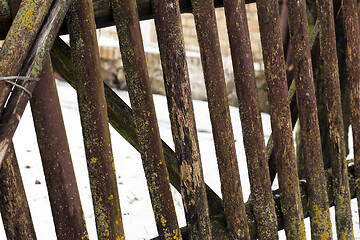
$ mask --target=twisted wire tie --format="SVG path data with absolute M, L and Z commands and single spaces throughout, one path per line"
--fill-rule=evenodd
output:
M 7 77 L 0 77 L 0 81 L 4 81 L 12 85 L 21 89 L 30 96 L 31 99 L 32 97 L 32 93 L 27 89 L 21 85 L 15 82 L 9 80 L 23 80 L 27 81 L 28 80 L 34 81 L 38 81 L 41 79 L 39 78 L 32 77 L 20 76 L 9 76 Z

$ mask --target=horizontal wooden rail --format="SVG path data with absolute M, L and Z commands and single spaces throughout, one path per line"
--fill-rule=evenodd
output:
M 93 0 L 95 19 L 97 28 L 102 28 L 111 26 L 115 25 L 112 13 L 110 0 Z M 12 20 L 10 12 L 9 3 L 8 5 L 9 0 L 0 0 L 0 40 L 4 39 L 11 25 Z M 153 14 L 151 0 L 137 0 L 137 6 L 140 20 L 153 19 Z M 180 9 L 181 13 L 191 13 L 192 11 L 190 0 L 180 0 Z M 223 7 L 223 0 L 214 0 L 215 7 Z M 66 34 L 68 33 L 66 25 L 64 23 L 60 30 L 60 34 Z M 254 3 L 256 0 L 246 0 L 245 3 Z

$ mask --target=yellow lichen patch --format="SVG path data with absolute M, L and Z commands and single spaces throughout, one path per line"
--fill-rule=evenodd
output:
M 108 198 L 108 200 L 112 200 L 113 199 L 113 195 L 111 194 Z
M 160 218 L 162 226 L 165 227 L 167 222 L 165 218 L 163 217 L 165 216 L 161 216 L 161 220 Z
M 94 164 L 97 162 L 97 158 L 96 157 L 92 157 L 90 160 L 91 163 Z

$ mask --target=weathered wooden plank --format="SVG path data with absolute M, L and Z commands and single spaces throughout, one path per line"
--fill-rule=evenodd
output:
M 206 197 L 206 191 L 201 161 L 191 94 L 190 82 L 185 53 L 185 47 L 181 21 L 179 2 L 176 0 L 153 0 L 153 7 L 157 36 L 160 53 L 161 61 L 164 77 L 164 81 L 172 130 L 173 139 L 180 169 L 181 193 L 184 205 L 187 224 L 190 230 L 189 233 L 191 239 L 211 239 L 211 233 L 209 216 L 208 201 Z
M 126 80 L 129 91 L 129 95 L 133 111 L 133 116 L 140 148 L 142 160 L 155 218 L 158 234 L 165 239 L 182 239 L 180 230 L 178 224 L 170 187 L 170 184 L 163 151 L 151 88 L 149 76 L 147 69 L 144 49 L 143 46 L 139 20 L 135 0 L 113 0 L 112 4 L 116 26 L 119 39 L 121 54 L 124 66 Z

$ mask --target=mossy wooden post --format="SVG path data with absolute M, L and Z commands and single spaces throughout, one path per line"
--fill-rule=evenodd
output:
M 274 156 L 276 161 L 281 197 L 281 210 L 284 216 L 284 223 L 287 239 L 305 239 L 305 233 L 302 208 L 300 200 L 300 195 L 293 140 L 290 110 L 287 97 L 287 82 L 284 61 L 284 56 L 282 47 L 280 25 L 280 19 L 278 9 L 278 2 L 273 0 L 269 1 L 257 0 L 258 15 L 265 68 L 265 73 L 269 89 L 268 93 L 271 117 L 271 121 L 274 150 Z
M 351 0 L 342 0 L 343 22 L 347 46 L 346 50 L 347 54 L 346 59 L 348 75 L 349 86 L 348 90 L 350 97 L 351 123 L 352 127 L 354 155 L 355 175 L 355 181 L 356 193 L 358 204 L 358 209 L 360 209 L 360 36 L 359 21 L 357 7 L 357 1 Z M 344 238 L 345 235 L 349 239 L 353 237 L 351 229 L 352 225 L 351 216 L 350 200 L 348 185 L 345 184 L 335 193 L 343 197 L 341 198 L 336 195 L 335 196 L 338 202 L 344 204 L 339 204 L 339 211 L 345 212 L 337 220 L 338 226 L 338 238 Z M 347 172 L 343 173 L 347 175 Z M 341 191 L 343 188 L 345 191 Z M 358 210 L 359 215 L 360 217 L 360 213 Z
M 36 236 L 24 188 L 14 148 L 11 143 L 8 153 L 1 167 L 0 174 L 0 210 L 7 239 L 24 239 L 35 240 Z
M 332 239 L 332 233 L 327 192 L 327 188 L 323 161 L 319 126 L 318 121 L 317 108 L 313 78 L 309 39 L 307 31 L 306 6 L 304 1 L 288 0 L 289 21 L 290 31 L 290 40 L 293 51 L 295 77 L 296 89 L 299 113 L 300 129 L 302 148 L 302 154 L 304 162 L 307 185 L 309 202 L 309 208 L 311 224 L 311 233 L 312 239 Z
M 251 198 L 255 218 L 258 225 L 257 231 L 259 239 L 277 239 L 277 222 L 271 186 L 268 164 L 266 157 L 265 145 L 262 125 L 255 80 L 255 73 L 253 63 L 248 26 L 244 1 L 232 0 L 224 0 L 226 19 L 231 51 L 237 96 L 238 96 L 239 108 L 246 155 L 251 192 Z
M 230 115 L 223 67 L 216 21 L 214 5 L 214 1 L 196 0 L 192 0 L 193 12 L 200 49 L 206 88 L 211 121 L 220 177 L 224 206 L 227 219 L 228 228 L 232 236 L 236 239 L 249 239 L 249 233 L 242 192 L 232 127 Z
M 33 97 L 30 102 L 36 132 L 47 186 L 52 213 L 56 232 L 57 238 L 62 239 L 80 239 L 78 240 L 88 239 L 88 236 L 79 195 L 66 134 L 52 69 L 50 58 L 48 58 L 39 77 L 41 79 L 37 85 L 33 93 Z
M 121 214 L 117 184 L 107 116 L 107 108 L 104 93 L 104 88 L 101 76 L 99 53 L 96 36 L 92 2 L 89 0 L 74 0 L 70 8 L 68 14 L 68 24 L 70 32 L 70 40 L 72 60 L 75 69 L 74 74 L 76 81 L 78 99 L 88 170 L 98 236 L 99 239 L 125 239 Z
M 14 149 L 11 142 L 10 147 L 6 152 L 8 152 L 3 165 L 0 171 L 1 184 L 0 193 L 1 191 L 0 204 L 1 213 L 3 220 L 6 234 L 9 239 L 20 238 L 36 239 L 36 237 L 29 209 Z M 2 47 L 0 55 L 0 77 L 17 75 L 35 38 L 48 11 L 52 1 L 35 1 L 35 5 L 33 1 L 23 1 L 20 11 L 7 35 L 7 38 Z M 2 114 L 3 108 L 6 100 L 10 92 L 11 86 L 2 81 L 0 82 L 0 115 Z M 13 11 L 15 17 L 16 8 Z
M 321 29 L 320 36 L 320 55 L 323 62 L 324 89 L 320 89 L 324 91 L 326 108 L 327 122 L 329 130 L 329 154 L 334 178 L 333 181 L 333 189 L 335 197 L 335 207 L 338 238 L 352 239 L 353 235 L 351 229 L 352 223 L 350 218 L 348 218 L 350 205 L 348 198 L 349 198 L 347 168 L 345 155 L 346 155 L 344 140 L 344 133 L 340 93 L 340 86 L 338 68 L 338 62 L 336 50 L 335 29 L 334 24 L 333 1 L 327 0 L 317 0 L 318 10 L 317 15 L 320 22 Z
M 182 239 L 180 230 L 178 224 L 174 205 L 171 193 L 170 184 L 163 151 L 152 94 L 149 76 L 148 74 L 143 46 L 139 20 L 137 12 L 136 3 L 134 0 L 113 0 L 112 5 L 114 12 L 114 16 L 117 29 L 127 85 L 129 89 L 129 94 L 133 112 L 133 116 L 135 125 L 146 178 L 154 212 L 156 223 L 159 235 L 165 239 Z
M 189 233 L 191 239 L 211 239 L 211 234 L 208 204 L 201 161 L 191 94 L 190 82 L 185 53 L 185 47 L 180 12 L 179 2 L 172 0 L 152 0 L 159 49 L 160 49 L 161 62 L 164 75 L 164 80 L 169 112 L 171 122 L 174 145 L 180 171 L 181 191 Z

